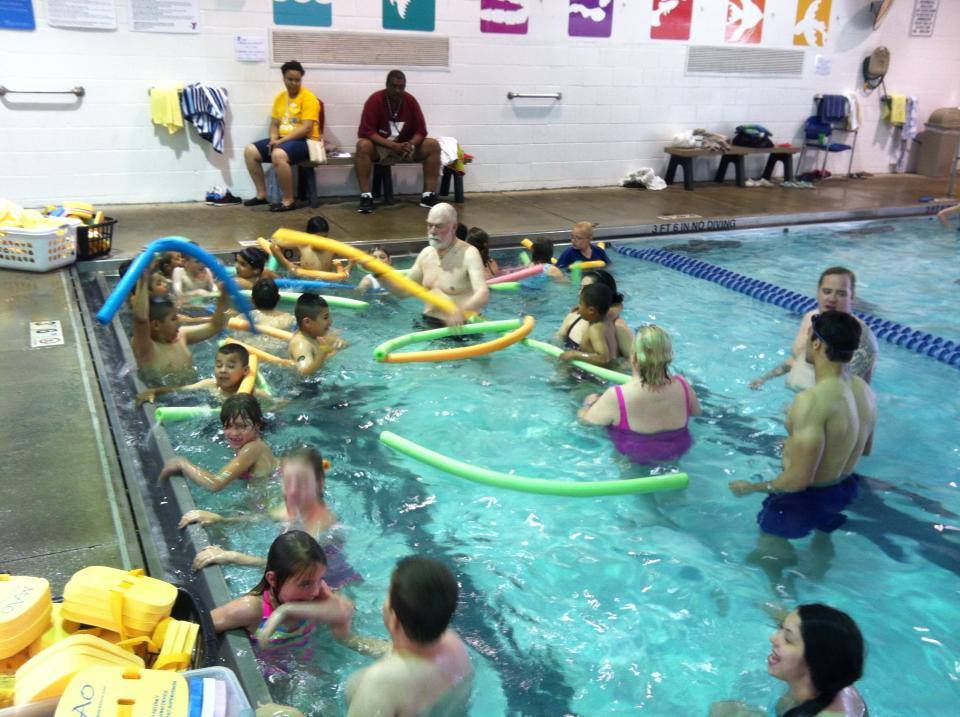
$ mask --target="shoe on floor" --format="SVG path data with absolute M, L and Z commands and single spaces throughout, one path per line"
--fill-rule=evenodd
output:
M 357 212 L 367 214 L 374 212 L 374 204 L 372 196 L 365 195 L 361 195 L 360 202 Z
M 208 198 L 205 204 L 212 206 L 225 206 L 241 204 L 243 200 L 231 194 L 229 190 L 226 190 L 224 194 L 217 198 Z
M 420 206 L 426 208 L 431 208 L 440 203 L 439 197 L 434 193 L 423 194 L 420 201 Z
M 243 201 L 243 206 L 249 207 L 253 207 L 258 206 L 269 204 L 269 201 L 265 198 L 254 197 L 250 199 Z
M 283 212 L 292 211 L 296 209 L 296 204 L 295 202 L 289 205 L 281 203 L 272 204 L 270 207 L 270 212 Z

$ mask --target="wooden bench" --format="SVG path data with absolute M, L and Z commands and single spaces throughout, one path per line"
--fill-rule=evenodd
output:
M 329 157 L 325 164 L 319 165 L 308 161 L 297 164 L 297 199 L 308 202 L 310 207 L 315 208 L 320 204 L 316 184 L 316 178 L 314 170 L 317 166 L 354 166 L 354 157 L 351 155 L 343 157 Z M 382 165 L 374 162 L 372 177 L 372 193 L 375 199 L 382 196 L 385 203 L 392 204 L 394 200 L 392 165 Z M 464 203 L 463 175 L 444 165 L 438 195 L 445 197 L 449 196 L 451 180 L 453 180 L 454 202 Z M 399 162 L 395 164 L 422 164 L 413 160 Z M 472 158 L 464 158 L 464 164 L 472 164 Z
M 685 191 L 693 191 L 693 159 L 697 157 L 720 157 L 720 163 L 715 178 L 716 182 L 724 183 L 729 165 L 734 164 L 736 184 L 739 188 L 745 186 L 745 157 L 749 155 L 765 154 L 769 155 L 762 177 L 769 180 L 777 163 L 783 163 L 784 179 L 794 181 L 793 155 L 801 152 L 802 147 L 791 145 L 779 147 L 760 148 L 732 146 L 725 152 L 701 148 L 665 147 L 665 151 L 670 157 L 665 179 L 668 185 L 674 184 L 677 167 L 683 169 Z

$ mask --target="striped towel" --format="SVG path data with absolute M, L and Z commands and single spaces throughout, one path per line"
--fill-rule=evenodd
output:
M 227 92 L 222 88 L 216 87 L 202 83 L 192 83 L 184 87 L 180 100 L 182 112 L 185 120 L 193 123 L 201 137 L 210 142 L 217 153 L 223 153 L 225 126 L 225 116 L 227 105 Z

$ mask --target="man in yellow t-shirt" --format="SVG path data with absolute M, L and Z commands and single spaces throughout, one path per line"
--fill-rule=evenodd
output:
M 248 171 L 256 187 L 256 196 L 243 202 L 246 207 L 268 204 L 265 178 L 262 163 L 269 162 L 273 164 L 282 197 L 281 203 L 271 205 L 270 210 L 276 212 L 291 211 L 294 207 L 292 166 L 309 159 L 308 140 L 320 140 L 324 124 L 323 105 L 316 96 L 302 85 L 302 78 L 306 71 L 298 61 L 287 61 L 281 68 L 285 89 L 274 99 L 269 137 L 247 145 L 244 151 L 244 157 Z

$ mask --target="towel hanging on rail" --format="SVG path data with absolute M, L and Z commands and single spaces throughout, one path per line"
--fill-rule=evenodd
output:
M 202 138 L 210 142 L 216 152 L 222 154 L 223 150 L 225 129 L 225 115 L 228 101 L 226 91 L 222 88 L 202 83 L 192 83 L 184 87 L 180 100 L 180 105 L 185 119 L 193 123 Z

